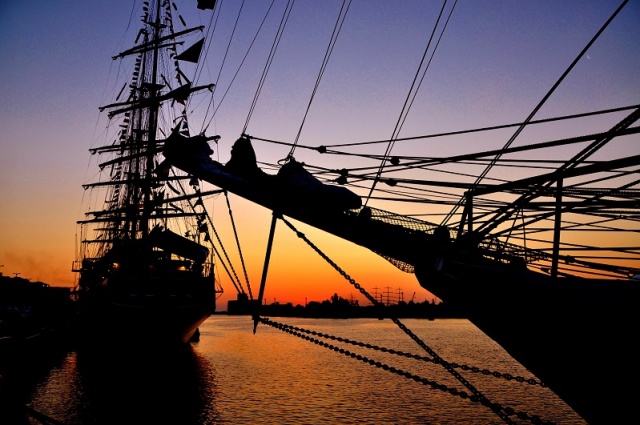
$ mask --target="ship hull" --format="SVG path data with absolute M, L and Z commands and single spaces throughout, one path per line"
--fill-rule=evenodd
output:
M 636 356 L 634 336 L 639 323 L 637 308 L 634 304 L 640 294 L 638 282 L 585 279 L 551 279 L 547 276 L 509 265 L 476 263 L 452 260 L 416 267 L 416 276 L 421 285 L 448 304 L 462 311 L 471 322 L 500 345 L 515 359 L 541 380 L 589 423 L 620 423 L 633 415 L 632 394 L 622 389 L 640 377 L 635 364 Z
M 190 305 L 152 306 L 128 303 L 108 302 L 92 303 L 86 306 L 87 311 L 81 312 L 78 327 L 78 339 L 80 343 L 101 343 L 135 345 L 174 346 L 189 343 L 197 334 L 198 327 L 215 311 L 215 306 L 207 305 Z
M 140 343 L 157 345 L 182 344 L 189 342 L 195 335 L 199 326 L 216 310 L 216 294 L 214 277 L 201 271 L 206 266 L 186 260 L 164 260 L 148 262 L 139 257 L 120 256 L 117 260 L 110 258 L 85 263 L 86 268 L 81 276 L 78 297 L 78 341 L 136 344 Z

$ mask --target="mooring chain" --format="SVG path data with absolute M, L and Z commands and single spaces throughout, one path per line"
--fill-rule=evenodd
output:
M 522 411 L 517 411 L 511 407 L 504 407 L 499 404 L 491 402 L 483 396 L 473 395 L 469 395 L 466 391 L 457 389 L 394 367 L 382 362 L 371 359 L 367 357 L 312 337 L 307 333 L 298 331 L 296 327 L 280 323 L 260 316 L 258 320 L 262 323 L 287 333 L 362 362 L 390 372 L 430 387 L 470 401 L 488 407 L 507 422 L 511 423 L 510 416 L 516 416 L 518 419 L 528 421 L 536 425 L 555 425 L 555 423 L 550 421 L 546 421 L 535 415 L 531 415 Z
M 426 351 L 455 378 L 477 397 L 482 400 L 482 404 L 488 407 L 506 423 L 512 423 L 510 419 L 498 405 L 494 404 L 453 368 L 432 349 L 395 317 L 389 317 L 393 322 L 421 347 Z M 295 228 L 292 224 L 282 217 L 282 221 L 302 239 L 315 251 L 370 301 L 374 305 L 382 305 L 372 296 L 358 283 L 352 278 L 334 262 L 302 233 Z
M 283 329 L 286 328 L 293 330 L 293 331 L 315 336 L 322 338 L 329 339 L 344 343 L 390 354 L 422 361 L 427 362 L 437 363 L 437 360 L 427 356 L 423 356 L 390 348 L 382 347 L 372 344 L 353 340 L 346 338 L 315 331 L 290 325 L 280 323 L 279 327 Z M 470 366 L 451 362 L 451 367 L 478 374 L 504 379 L 508 381 L 514 381 L 531 385 L 536 385 L 545 386 L 542 382 L 532 378 L 526 378 L 496 371 L 491 371 L 487 369 L 482 369 L 475 366 Z

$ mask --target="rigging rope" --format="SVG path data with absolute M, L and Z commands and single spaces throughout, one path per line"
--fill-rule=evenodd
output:
M 210 47 L 213 42 L 213 35 L 217 27 L 217 23 L 220 16 L 220 7 L 216 7 L 219 5 L 214 3 L 214 8 L 211 13 L 208 23 L 204 25 L 206 29 L 206 32 L 204 36 L 207 41 L 207 46 L 204 50 L 204 55 L 202 59 L 198 64 L 198 70 L 196 74 L 195 81 L 198 81 L 204 71 L 205 67 L 199 65 L 201 64 L 207 63 L 207 58 L 211 47 Z M 209 111 L 209 109 L 213 101 L 213 93 L 217 85 L 218 81 L 216 81 L 209 104 L 206 111 L 204 112 L 203 127 L 200 131 L 205 132 L 204 123 Z M 213 22 L 215 17 L 215 23 Z
M 245 134 L 250 120 L 255 109 L 256 105 L 267 75 L 274 58 L 276 50 L 279 45 L 291 12 L 295 0 L 288 0 L 273 43 L 270 50 L 267 61 L 264 68 L 255 94 L 251 104 L 249 112 L 241 134 Z
M 234 38 L 235 33 L 238 27 L 238 24 L 246 1 L 243 0 L 239 8 L 234 24 L 231 34 L 228 41 L 220 67 L 218 74 L 216 78 L 216 86 L 220 79 L 221 74 L 228 55 L 230 50 L 231 44 Z
M 448 0 L 444 0 L 443 4 L 422 56 L 418 69 L 417 69 L 408 94 L 406 98 L 391 137 L 376 175 L 372 183 L 369 193 L 364 201 L 363 206 L 366 207 L 384 168 L 385 162 L 389 156 L 394 144 L 394 140 L 398 135 L 401 129 L 404 118 L 408 114 L 411 104 L 410 100 L 413 92 L 415 94 L 419 88 L 422 82 L 422 78 L 419 84 L 416 84 L 430 47 L 435 33 L 442 17 Z M 428 64 L 423 71 L 425 74 L 428 69 Z M 455 6 L 456 0 L 454 6 L 451 10 L 451 14 Z M 440 36 L 441 37 L 444 31 L 444 28 Z M 435 48 L 433 53 L 435 53 Z
M 586 53 L 591 46 L 627 3 L 629 0 L 624 0 L 622 3 L 583 49 L 556 82 L 543 98 L 536 106 L 523 123 L 510 138 L 504 146 L 503 149 L 508 149 L 515 140 L 524 129 L 528 123 L 546 102 L 559 86 L 566 77 Z M 495 162 L 491 162 L 485 169 L 476 179 L 475 183 L 479 184 L 492 168 Z M 449 214 L 443 221 L 441 224 L 445 226 L 452 216 L 464 203 L 464 199 L 460 199 L 459 203 Z M 502 153 L 498 153 L 495 158 L 496 162 L 501 157 Z
M 422 84 L 435 54 L 438 48 L 443 35 L 448 25 L 450 19 L 457 3 L 457 0 L 456 0 L 453 5 L 448 16 L 446 21 L 430 57 L 429 61 L 426 66 L 423 72 L 419 83 L 417 88 L 413 92 L 412 96 L 411 101 L 402 118 L 402 121 L 397 131 L 392 139 L 395 141 L 400 132 L 400 130 L 404 124 L 408 115 L 410 109 L 414 102 L 417 95 L 418 91 Z M 390 146 L 389 153 L 390 153 L 391 148 Z
M 250 299 L 253 300 L 253 296 L 247 272 L 243 254 L 241 247 L 235 222 L 230 202 L 226 189 L 224 192 L 230 218 L 238 250 L 245 279 L 246 284 L 247 286 Z
M 237 26 L 239 17 L 244 5 L 244 0 L 240 7 L 232 32 L 232 34 L 227 45 L 227 49 L 225 52 L 224 59 L 221 61 L 215 83 L 208 106 L 207 107 L 203 121 L 202 133 L 205 133 L 215 116 L 216 111 L 222 101 L 219 102 L 218 106 L 211 115 L 208 121 L 205 120 L 214 104 L 214 100 L 215 90 L 217 89 L 221 74 L 225 64 L 230 45 L 233 39 L 233 35 Z M 217 7 L 222 3 L 216 3 L 212 11 L 210 20 L 207 26 L 207 34 L 211 35 L 208 40 L 208 46 L 206 50 L 207 56 L 213 40 L 213 34 L 216 30 L 221 11 L 221 6 Z M 215 25 L 213 22 L 215 16 Z
M 231 261 L 230 260 L 211 217 L 207 213 L 207 218 L 210 225 L 223 252 L 224 257 L 220 255 L 219 251 L 213 243 L 211 244 L 214 250 L 231 281 L 238 293 L 244 293 L 244 290 Z M 225 263 L 225 259 L 228 265 Z
M 401 157 L 404 161 L 402 166 L 387 167 L 387 170 L 396 171 L 452 163 L 463 163 L 463 161 L 490 161 L 496 163 L 501 160 L 493 158 L 485 159 L 485 157 L 508 153 L 525 152 L 572 144 L 578 144 L 604 137 L 629 135 L 640 133 L 640 127 L 617 129 L 605 132 L 543 142 L 501 149 L 475 152 L 446 157 Z M 357 156 L 367 158 L 376 159 L 380 156 L 372 155 L 366 155 L 329 150 L 325 148 L 320 149 L 312 146 L 298 145 L 302 148 L 314 150 L 320 150 L 324 153 L 338 155 Z M 433 181 L 410 180 L 406 179 L 406 183 L 411 181 L 415 184 L 439 185 Z M 250 136 L 254 139 L 276 144 L 290 145 L 290 143 L 282 142 Z M 354 175 L 362 180 L 372 180 L 369 174 L 363 175 Z M 474 183 L 458 185 L 461 187 L 474 188 Z M 505 161 L 533 162 L 536 160 L 502 160 Z M 538 161 L 538 162 L 549 163 L 555 163 L 559 161 L 553 160 Z M 441 172 L 454 173 L 450 171 L 437 170 Z M 456 173 L 460 175 L 472 176 L 474 175 Z M 418 138 L 425 138 L 430 136 L 419 136 Z M 358 169 L 365 170 L 372 167 Z M 555 171 L 557 167 L 550 168 Z M 331 172 L 339 172 L 337 169 Z M 501 181 L 496 179 L 492 180 Z
M 339 155 L 355 155 L 367 158 L 380 159 L 384 157 L 378 154 L 357 154 L 328 149 L 328 148 L 349 147 L 378 144 L 386 144 L 393 142 L 390 139 L 345 143 L 317 146 L 298 145 L 299 147 L 317 151 L 323 154 L 327 153 Z M 394 143 L 401 141 L 409 141 L 475 133 L 496 130 L 525 125 L 523 122 L 514 123 L 483 127 L 479 128 L 421 135 L 393 139 Z M 581 113 L 528 121 L 526 125 L 540 124 L 572 119 L 588 117 L 625 111 L 640 108 L 640 104 L 636 104 L 627 106 Z M 271 139 L 260 138 L 252 135 L 250 139 L 276 144 L 291 146 L 290 142 L 279 141 Z M 401 159 L 410 158 L 420 158 L 400 156 Z
M 272 1 L 255 34 L 252 40 L 234 74 L 231 80 L 213 113 L 210 121 L 214 118 L 218 110 L 219 109 L 236 79 L 254 44 L 268 16 L 274 4 L 275 0 Z
M 301 123 L 290 151 L 285 160 L 292 158 L 298 142 L 312 103 L 317 92 L 320 82 L 325 71 L 330 57 L 332 53 L 343 25 L 345 19 L 351 4 L 351 0 L 348 0 L 348 3 L 345 8 L 345 0 L 343 0 L 342 6 L 335 24 L 325 55 L 310 98 Z
M 613 127 L 611 131 L 603 133 L 584 149 L 556 170 L 557 178 L 551 180 L 552 175 L 548 175 L 549 181 L 539 184 L 536 190 L 530 190 L 515 201 L 511 203 L 506 207 L 501 208 L 495 215 L 491 223 L 477 229 L 486 234 L 494 229 L 511 215 L 513 210 L 512 206 L 516 208 L 535 197 L 545 188 L 551 187 L 554 182 L 560 181 L 567 176 L 564 174 L 570 170 L 576 170 L 580 160 L 584 161 L 585 159 L 614 138 L 618 134 L 623 131 L 640 118 L 640 109 L 638 109 Z M 586 205 L 600 199 L 604 194 L 596 194 L 595 196 L 583 200 L 581 204 Z M 532 224 L 550 215 L 551 213 L 530 220 L 527 224 Z M 624 190 L 634 186 L 634 181 L 618 188 Z M 570 205 L 562 207 L 562 211 L 570 211 L 575 208 Z M 611 165 L 608 169 L 600 171 L 612 171 Z

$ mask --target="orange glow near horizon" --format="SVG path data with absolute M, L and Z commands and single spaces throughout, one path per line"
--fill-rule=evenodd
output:
M 303 305 L 307 302 L 328 300 L 334 293 L 344 298 L 357 300 L 362 305 L 368 305 L 369 301 L 337 271 L 280 220 L 277 223 L 265 288 L 264 303 L 290 303 Z M 54 286 L 73 287 L 77 276 L 70 269 L 75 256 L 73 238 L 75 223 L 60 219 L 61 226 L 52 226 L 46 221 L 31 224 L 32 232 L 24 232 L 24 228 L 15 226 L 2 228 L 3 240 L 0 273 L 10 277 L 16 275 L 34 281 L 40 281 Z M 436 297 L 421 286 L 413 274 L 404 273 L 382 258 L 366 249 L 295 221 L 288 220 L 373 297 L 380 298 L 389 293 L 391 300 L 437 301 Z M 231 197 L 231 204 L 247 270 L 250 288 L 254 298 L 258 297 L 271 221 L 271 211 L 237 197 Z M 215 212 L 213 219 L 245 291 L 249 291 L 242 271 L 225 200 L 221 197 L 207 203 L 208 210 Z M 629 234 L 615 236 L 619 239 L 616 243 L 609 232 L 602 233 L 567 234 L 562 241 L 590 245 L 632 245 Z M 237 292 L 222 267 L 217 265 L 217 277 L 224 290 L 217 303 L 217 311 L 226 311 L 228 301 L 236 298 Z M 9 222 L 19 221 L 20 210 L 3 210 L 3 217 Z M 625 261 L 611 261 L 621 264 Z
M 303 305 L 307 302 L 327 300 L 335 293 L 344 298 L 357 300 L 363 306 L 370 302 L 337 271 L 283 223 L 280 219 L 277 223 L 265 289 L 264 303 L 290 303 Z M 47 221 L 31 224 L 33 232 L 25 233 L 21 227 L 3 228 L 3 241 L 0 273 L 10 277 L 16 275 L 34 281 L 40 281 L 54 286 L 73 287 L 77 276 L 70 270 L 75 255 L 73 237 L 75 222 L 51 227 Z M 392 300 L 437 301 L 436 297 L 421 286 L 413 274 L 404 273 L 382 258 L 366 249 L 295 221 L 289 220 L 323 252 L 371 295 L 379 299 L 388 293 Z M 271 219 L 271 211 L 234 196 L 231 203 L 248 275 L 250 288 L 254 298 L 258 297 Z M 220 198 L 207 203 L 208 208 L 215 213 L 213 218 L 244 289 L 248 292 L 236 248 L 225 200 Z M 565 242 L 626 246 L 634 242 L 624 239 L 614 242 L 611 233 L 570 234 L 562 237 Z M 226 311 L 228 301 L 236 298 L 237 292 L 222 267 L 217 265 L 217 277 L 224 290 L 217 303 L 217 311 Z M 20 211 L 2 211 L 8 221 L 16 221 Z M 611 261 L 621 264 L 625 261 Z M 630 238 L 628 234 L 620 237 Z
M 301 239 L 282 221 L 278 220 L 268 266 L 263 303 L 290 303 L 303 305 L 307 302 L 327 300 L 335 293 L 344 298 L 357 300 L 363 306 L 370 302 L 338 271 Z M 391 299 L 409 301 L 415 292 L 415 301 L 434 300 L 434 296 L 420 286 L 413 274 L 404 273 L 382 258 L 367 249 L 308 226 L 288 220 L 301 232 L 323 253 L 374 298 L 379 299 L 382 293 L 391 292 Z M 246 201 L 233 199 L 231 205 L 238 204 L 236 221 L 252 294 L 256 300 L 259 293 L 272 213 L 261 207 L 251 207 Z M 225 292 L 218 302 L 218 310 L 226 310 L 226 301 L 236 299 L 236 291 L 222 268 L 218 266 L 218 273 Z M 225 246 L 236 268 L 240 263 L 236 260 L 235 246 Z M 231 240 L 230 226 L 226 226 L 220 233 L 224 235 L 226 240 Z M 236 269 L 244 290 L 248 292 L 242 270 Z
M 307 302 L 327 300 L 335 293 L 344 298 L 357 300 L 362 305 L 368 305 L 369 301 L 337 271 L 283 223 L 280 219 L 277 223 L 265 288 L 264 302 L 290 303 L 303 305 Z M 19 237 L 20 229 L 5 229 L 4 233 L 12 243 L 1 246 L 2 261 L 1 274 L 11 277 L 17 273 L 18 277 L 62 287 L 74 287 L 77 275 L 70 270 L 75 257 L 73 237 L 75 222 L 63 225 L 47 227 L 46 223 L 35 225 L 36 232 Z M 383 293 L 390 293 L 393 300 L 400 298 L 409 301 L 415 292 L 415 302 L 432 301 L 435 297 L 419 285 L 414 275 L 402 272 L 385 260 L 367 249 L 299 223 L 292 223 L 348 275 L 371 295 L 380 299 Z M 232 201 L 235 220 L 246 266 L 250 286 L 254 299 L 258 297 L 270 227 L 271 211 L 235 197 Z M 218 205 L 219 216 L 213 218 L 244 289 L 248 293 L 226 207 L 222 208 L 223 199 L 213 201 Z M 218 263 L 216 276 L 225 291 L 217 301 L 217 311 L 227 310 L 227 301 L 236 299 L 237 293 L 222 266 Z M 46 244 L 39 238 L 43 235 L 47 236 Z M 57 249 L 45 249 L 51 243 Z
M 638 2 L 630 2 L 607 28 L 552 95 L 549 91 L 618 5 L 607 2 L 580 2 L 579 14 L 572 2 L 506 2 L 488 14 L 484 2 L 467 2 L 457 7 L 427 71 L 418 67 L 429 42 L 429 26 L 439 17 L 439 6 L 425 2 L 361 2 L 346 21 L 328 67 L 321 67 L 338 9 L 320 2 L 307 2 L 294 10 L 264 87 L 260 82 L 278 20 L 264 28 L 262 44 L 253 45 L 252 36 L 269 8 L 268 2 L 257 2 L 243 11 L 245 31 L 233 31 L 234 19 L 222 19 L 207 46 L 235 46 L 228 51 L 212 47 L 192 75 L 194 85 L 216 83 L 210 109 L 202 98 L 187 107 L 191 136 L 205 130 L 206 136 L 220 135 L 211 145 L 214 160 L 227 163 L 233 143 L 243 132 L 252 136 L 259 164 L 278 164 L 297 143 L 296 160 L 318 170 L 350 170 L 349 187 L 364 198 L 371 184 L 356 177 L 373 175 L 390 137 L 398 137 L 390 154 L 399 158 L 452 159 L 460 155 L 498 150 L 514 135 L 513 123 L 522 123 L 529 116 L 542 120 L 636 105 L 640 96 Z M 105 200 L 81 185 L 96 180 L 98 158 L 87 151 L 113 142 L 98 107 L 112 102 L 123 84 L 113 84 L 127 64 L 114 65 L 112 55 L 133 46 L 138 27 L 126 23 L 137 14 L 106 0 L 92 2 L 40 2 L 37 9 L 28 2 L 4 2 L 0 16 L 4 58 L 0 84 L 5 101 L 0 104 L 0 196 L 0 273 L 63 287 L 73 287 L 78 276 L 71 270 L 78 250 L 77 221 L 86 219 L 87 204 Z M 277 223 L 263 301 L 298 304 L 329 299 L 334 294 L 366 304 L 365 297 L 281 221 Z M 405 197 L 403 183 L 394 187 L 381 184 L 375 189 L 386 189 L 367 205 L 439 223 L 463 195 L 463 190 L 429 183 L 472 183 L 488 165 L 485 159 L 399 169 L 384 176 L 421 180 L 420 189 Z M 299 223 L 292 223 L 372 296 L 384 294 L 418 302 L 436 299 L 411 274 L 405 273 L 367 249 Z M 272 217 L 271 211 L 230 194 L 235 223 L 232 227 L 224 194 L 204 199 L 206 207 L 242 284 L 246 285 L 233 230 L 236 226 L 253 296 L 258 296 Z M 628 111 L 582 117 L 575 126 L 561 120 L 527 126 L 511 147 L 520 147 L 610 130 L 627 115 Z M 562 242 L 595 247 L 594 262 L 603 247 L 623 247 L 612 255 L 638 256 L 639 236 L 631 210 L 627 232 L 612 232 L 618 211 L 587 232 L 575 227 L 562 235 Z M 506 162 L 484 178 L 492 184 L 550 172 L 542 166 Z M 602 162 L 638 154 L 638 134 L 619 137 L 588 160 Z M 584 148 L 579 144 L 563 145 L 554 149 L 507 154 L 503 159 L 568 161 Z M 535 249 L 537 239 L 551 241 L 553 218 L 548 219 L 544 233 L 535 227 L 528 232 L 515 232 L 510 242 Z M 218 310 L 226 310 L 228 300 L 236 299 L 236 290 L 216 257 L 216 272 L 224 291 L 218 302 Z M 191 3 L 180 14 L 190 26 L 209 19 Z M 638 190 L 637 175 L 629 169 L 620 176 L 629 189 Z M 424 71 L 418 92 L 408 92 L 416 76 Z M 508 127 L 489 132 L 467 131 L 503 124 Z M 587 219 L 598 223 L 605 218 L 595 214 Z M 226 33 L 239 37 L 228 45 Z M 275 173 L 275 166 L 264 167 L 264 172 Z M 609 185 L 596 179 L 590 186 Z M 202 182 L 203 192 L 215 188 Z M 229 17 L 238 4 L 221 15 Z M 402 106 L 413 95 L 409 110 Z M 251 103 L 260 88 L 259 103 Z M 78 19 L 50 19 L 53 15 Z M 339 173 L 322 175 L 333 180 Z M 322 68 L 322 83 L 316 80 Z

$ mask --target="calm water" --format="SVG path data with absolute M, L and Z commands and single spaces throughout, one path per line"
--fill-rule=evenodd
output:
M 483 406 L 346 356 L 262 324 L 254 335 L 250 317 L 215 315 L 202 325 L 200 341 L 185 349 L 170 353 L 154 352 L 143 353 L 66 351 L 36 367 L 21 371 L 19 380 L 8 373 L 3 383 L 12 407 L 24 405 L 63 424 L 366 424 L 499 424 L 503 421 Z M 530 374 L 466 320 L 451 319 L 434 321 L 407 319 L 402 322 L 447 361 L 529 378 Z M 547 388 L 457 370 L 490 400 L 559 424 L 585 424 L 580 418 Z M 335 320 L 327 319 L 273 319 L 284 323 L 328 334 L 422 355 L 428 354 L 388 320 L 364 319 Z M 361 347 L 342 345 L 346 349 L 461 391 L 466 389 L 440 366 Z M 9 416 L 15 423 L 40 424 L 32 415 L 18 415 Z

